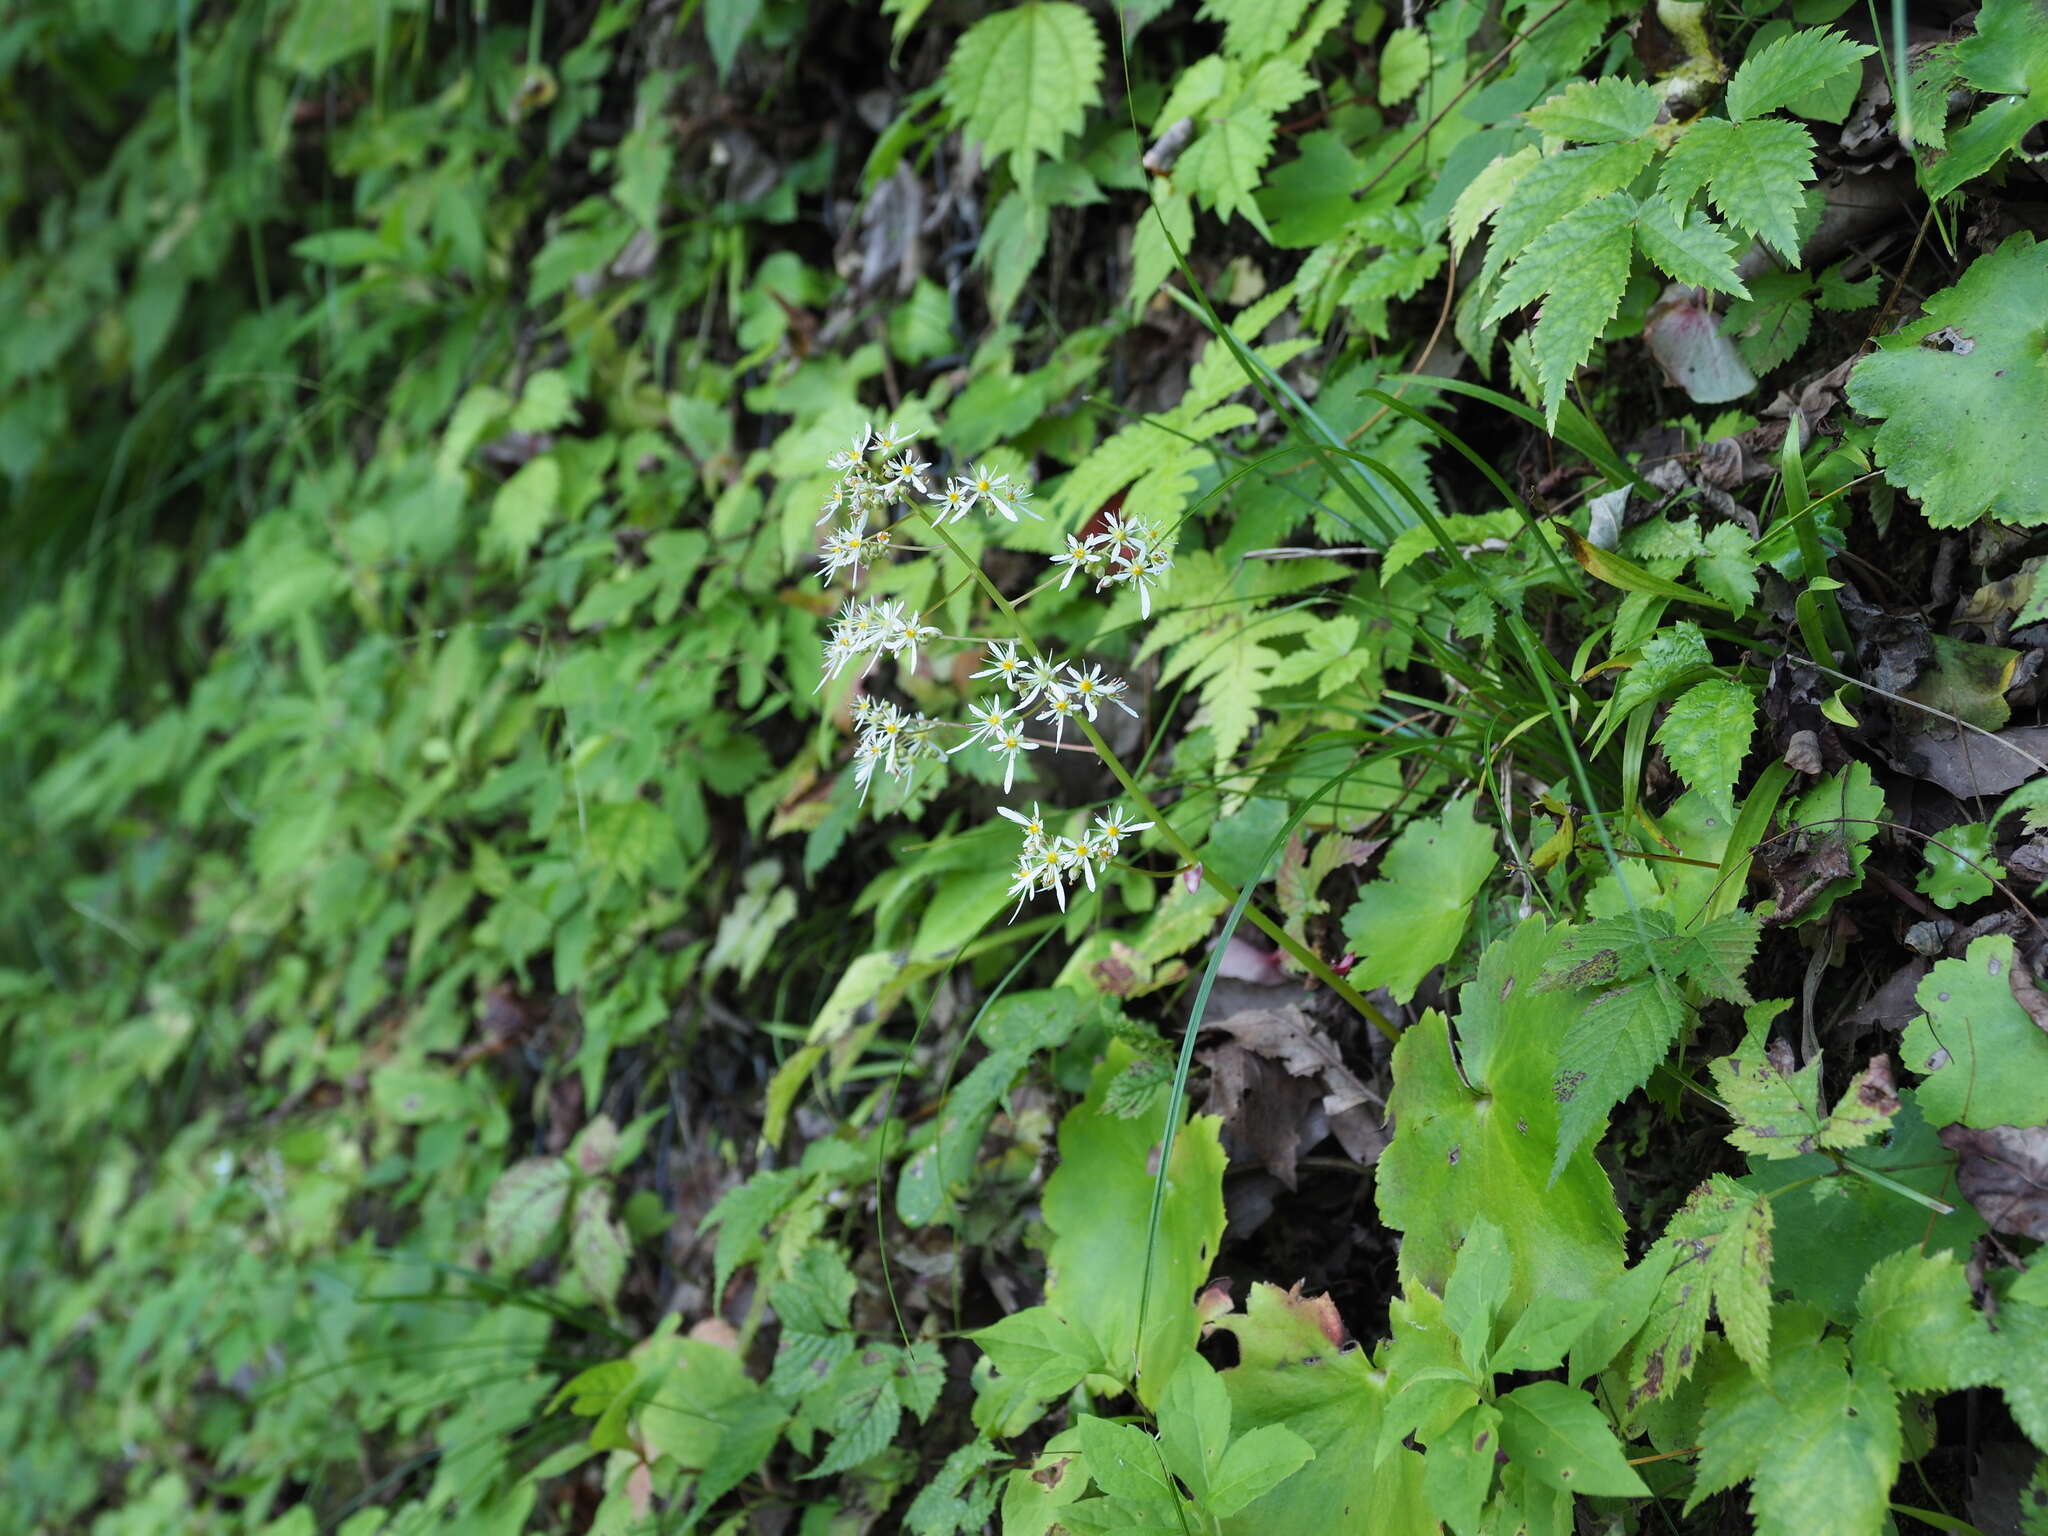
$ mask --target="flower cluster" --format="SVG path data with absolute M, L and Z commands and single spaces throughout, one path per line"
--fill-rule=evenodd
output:
M 934 523 L 953 522 L 982 506 L 1015 523 L 1021 515 L 1038 518 L 1030 503 L 1030 488 L 984 464 L 946 481 L 936 492 L 927 488 L 931 466 L 906 451 L 915 434 L 892 423 L 881 431 L 868 424 L 854 437 L 853 446 L 832 456 L 827 465 L 839 478 L 827 496 L 819 524 L 844 514 L 849 520 L 829 533 L 820 552 L 821 578 L 828 586 L 842 570 L 857 580 L 860 570 L 886 555 L 892 547 L 891 516 L 893 507 L 917 494 L 932 504 L 929 515 Z M 871 518 L 882 522 L 872 533 L 867 529 Z
M 1118 807 L 1094 819 L 1093 826 L 1079 838 L 1048 836 L 1040 810 L 1035 803 L 1029 815 L 999 806 L 1000 815 L 1024 828 L 1024 836 L 1010 893 L 1018 896 L 1018 911 L 1025 900 L 1037 892 L 1051 890 L 1063 911 L 1066 886 L 1078 876 L 1093 891 L 1097 873 L 1106 872 L 1118 855 L 1123 839 L 1150 828 L 1154 823 L 1133 821 Z
M 870 601 L 846 604 L 834 621 L 823 655 L 823 674 L 817 687 L 839 676 L 849 662 L 864 654 L 869 655 L 868 669 L 881 654 L 904 656 L 909 667 L 915 669 L 918 646 L 941 635 L 937 627 L 924 623 L 922 612 L 905 612 L 901 602 Z
M 943 760 L 945 753 L 938 747 L 933 735 L 944 723 L 919 713 L 907 713 L 892 703 L 865 696 L 857 698 L 851 706 L 852 719 L 859 734 L 854 753 L 854 773 L 863 803 L 877 769 L 902 782 L 906 792 L 919 762 Z
M 1076 574 L 1095 577 L 1096 589 L 1128 583 L 1138 590 L 1142 617 L 1149 619 L 1150 593 L 1172 567 L 1166 530 L 1150 520 L 1126 517 L 1117 512 L 1106 519 L 1102 530 L 1085 538 L 1068 534 L 1066 551 L 1051 558 L 1054 565 L 1065 567 L 1059 586 L 1064 590 Z

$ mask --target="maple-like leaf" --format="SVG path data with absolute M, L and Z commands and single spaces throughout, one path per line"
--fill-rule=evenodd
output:
M 1990 935 L 1973 940 L 1962 958 L 1939 961 L 1919 984 L 1914 996 L 1924 1015 L 1906 1028 L 1900 1046 L 1903 1065 L 1924 1077 L 1918 1099 L 1931 1124 L 1959 1123 L 1974 1128 L 2048 1123 L 2048 1033 L 2037 1027 L 2010 988 L 2015 945 L 2008 935 Z
M 1345 935 L 1358 960 L 1352 983 L 1364 988 L 1386 986 L 1398 1001 L 1407 1002 L 1429 972 L 1455 955 L 1476 896 L 1497 863 L 1493 830 L 1474 819 L 1475 796 L 1466 795 L 1448 802 L 1438 817 L 1412 820 L 1384 855 L 1380 878 L 1363 888 L 1345 918 Z
M 1857 364 L 1848 381 L 1847 398 L 1854 411 L 1881 420 L 1874 449 L 1887 479 L 1921 501 L 1928 523 L 1937 528 L 1963 528 L 1983 518 L 2029 527 L 2048 523 L 2048 399 L 2048 372 L 2040 363 L 2048 344 L 2048 245 L 2023 232 L 1971 264 L 1959 282 L 1928 297 L 1922 318 L 1888 338 Z

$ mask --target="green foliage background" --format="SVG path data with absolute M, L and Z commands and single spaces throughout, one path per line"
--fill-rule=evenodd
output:
M 0 22 L 0 1162 L 0 1528 L 113 1536 L 798 1530 L 1567 1531 L 1580 1516 L 1662 1528 L 1903 1529 L 1901 1463 L 1959 1487 L 1930 1404 L 1984 1388 L 2015 1442 L 2048 1443 L 2048 1302 L 2033 1232 L 2007 1224 L 1990 1281 L 1962 1267 L 1986 1222 L 1958 1191 L 1953 1136 L 2048 1128 L 2048 1046 L 2011 988 L 2012 934 L 1960 939 L 1923 986 L 1889 1109 L 1862 1057 L 1791 1065 L 1771 1003 L 1873 859 L 1898 864 L 1872 742 L 1896 701 L 1988 733 L 2006 728 L 2048 500 L 2039 454 L 2000 423 L 2039 419 L 2048 277 L 2036 205 L 2012 196 L 2048 107 L 2048 24 L 2018 0 L 1914 48 L 1845 5 L 1371 4 L 794 3 L 34 0 Z M 887 417 L 949 467 L 984 461 L 1037 483 L 1044 522 L 960 524 L 963 551 L 1009 595 L 1106 508 L 1171 526 L 1175 570 L 1158 596 L 1045 590 L 1026 611 L 1038 642 L 1143 681 L 1143 721 L 1111 732 L 1163 820 L 1099 886 L 1015 918 L 1000 770 L 969 754 L 862 800 L 818 647 L 837 598 L 810 580 L 829 456 Z M 1199 1015 L 1241 885 L 1269 930 L 1374 1000 L 1288 1025 L 1336 1117 L 1387 1087 L 1393 1143 L 1342 1140 L 1388 1283 L 1318 1300 L 1263 1272 L 1241 1302 L 1199 1291 L 1225 1241 L 1225 1133 L 1184 1106 Z M 2002 608 L 1887 691 L 1853 636 L 1851 525 L 1901 539 L 1961 527 Z M 1808 259 L 1841 129 L 1890 70 L 1888 171 L 1947 257 L 1918 323 L 1891 326 L 1899 260 Z M 2004 877 L 2038 780 L 1898 865 L 1942 912 L 2024 906 Z M 1696 406 L 1643 360 L 1668 280 L 1716 296 L 1739 393 Z M 958 570 L 916 555 L 876 565 L 863 590 L 928 611 L 950 640 L 1006 634 L 996 605 Z M 1741 440 L 1763 524 L 1646 480 L 1652 427 L 1690 451 Z M 1747 409 L 1854 354 L 1883 330 L 1818 441 Z M 1830 745 L 1793 785 L 1770 663 L 1787 656 L 1828 670 L 1796 719 Z M 874 685 L 954 719 L 975 691 L 952 644 Z M 1025 789 L 1065 824 L 1119 785 L 1045 752 Z M 1744 886 L 1767 836 L 1839 852 L 1802 894 Z M 1854 1237 L 1833 1255 L 1785 1236 L 1799 1200 Z M 1628 34 L 1656 22 L 1675 55 L 1644 63 Z

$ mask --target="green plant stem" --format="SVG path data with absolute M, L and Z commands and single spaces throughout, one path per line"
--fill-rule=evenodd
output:
M 1144 817 L 1152 821 L 1172 849 L 1185 863 L 1200 870 L 1204 880 L 1228 902 L 1236 902 L 1239 890 L 1208 867 L 1142 788 L 1087 717 L 1076 714 L 1075 721 Z M 1314 951 L 1285 931 L 1255 904 L 1246 905 L 1246 918 L 1276 943 L 1390 1041 L 1398 1039 L 1400 1033 L 1390 1020 Z M 920 511 L 919 515 L 948 546 L 1009 621 L 1020 640 L 1040 662 L 1048 660 L 1023 623 L 1015 607 L 940 521 Z

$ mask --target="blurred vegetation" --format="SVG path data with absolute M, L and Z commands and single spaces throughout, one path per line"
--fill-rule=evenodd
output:
M 2048 1043 L 2040 994 L 2042 546 L 2048 32 L 2036 0 L 1913 16 L 1840 4 L 1259 0 L 805 5 L 792 0 L 29 0 L 0 29 L 0 1008 L 0 1528 L 30 1536 L 385 1536 L 429 1532 L 1148 1532 L 1994 1529 L 2048 1445 Z M 858 589 L 930 623 L 921 654 L 827 676 L 819 509 L 884 422 L 937 468 L 1036 492 L 1036 517 L 902 518 Z M 996 639 L 1129 680 L 1131 701 L 1022 756 L 948 750 Z M 926 734 L 900 772 L 860 771 L 861 702 Z M 1104 584 L 1046 576 L 1074 535 Z

